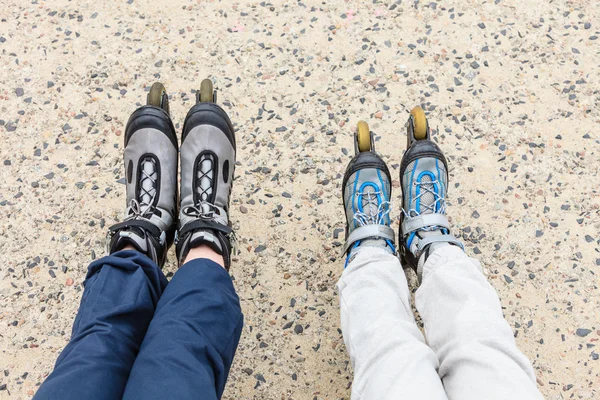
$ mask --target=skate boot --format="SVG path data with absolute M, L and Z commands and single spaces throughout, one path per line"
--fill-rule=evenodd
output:
M 394 230 L 390 227 L 391 223 L 390 215 L 391 181 L 390 175 L 387 165 L 375 151 L 373 135 L 364 121 L 359 121 L 354 139 L 355 149 L 355 155 L 347 167 L 343 181 L 343 200 L 347 223 L 346 228 L 346 241 L 342 254 L 347 255 L 346 266 L 353 259 L 358 248 L 362 246 L 372 246 L 382 248 L 392 254 L 396 253 L 394 245 L 395 237 Z
M 179 220 L 179 228 L 176 241 L 176 250 L 179 264 L 182 265 L 190 249 L 205 244 L 224 257 L 225 268 L 229 270 L 235 237 L 229 221 L 228 212 L 236 159 L 236 146 L 233 126 L 225 111 L 215 103 L 216 97 L 212 83 L 208 78 L 202 81 L 200 90 L 197 94 L 197 104 L 190 109 L 184 122 L 181 149 L 181 202 Z
M 168 98 L 163 84 L 155 83 L 148 94 L 147 105 L 136 110 L 131 116 L 126 126 L 124 158 L 125 164 L 127 204 L 124 221 L 109 228 L 107 244 L 109 255 L 120 250 L 127 245 L 131 245 L 139 251 L 145 254 L 161 267 L 164 265 L 168 249 L 173 243 L 176 226 L 174 219 L 176 215 L 177 199 L 178 141 L 169 113 Z
M 431 139 L 431 132 L 424 112 L 421 107 L 416 106 L 412 111 L 407 124 L 408 145 L 400 166 L 400 178 L 403 195 L 403 206 L 399 236 L 401 260 L 404 266 L 409 266 L 415 270 L 420 282 L 422 275 L 422 268 L 428 256 L 441 246 L 454 245 L 463 248 L 463 244 L 450 234 L 450 228 L 446 213 L 446 200 L 448 185 L 447 161 L 441 150 Z

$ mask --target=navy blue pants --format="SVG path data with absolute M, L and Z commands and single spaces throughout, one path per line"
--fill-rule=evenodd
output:
M 71 340 L 60 355 L 52 372 L 36 393 L 35 399 L 86 400 L 109 399 L 217 399 L 221 397 L 242 330 L 243 318 L 238 298 L 229 275 L 221 266 L 209 260 L 197 259 L 187 263 L 179 269 L 169 283 L 158 266 L 145 256 L 135 251 L 121 251 L 96 261 L 89 266 L 80 307 L 74 323 Z

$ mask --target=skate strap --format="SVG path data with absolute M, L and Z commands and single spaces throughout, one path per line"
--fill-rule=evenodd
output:
M 189 233 L 198 230 L 211 230 L 215 231 L 220 232 L 226 235 L 230 235 L 234 230 L 228 226 L 216 222 L 210 221 L 204 221 L 199 219 L 188 223 L 178 232 L 178 237 L 183 238 Z
M 443 242 L 456 245 L 464 249 L 463 243 L 456 238 L 452 235 L 438 235 L 434 236 L 429 236 L 423 239 L 419 239 L 417 245 L 418 252 L 420 252 L 427 246 L 433 243 L 438 243 Z
M 161 238 L 162 231 L 157 226 L 150 222 L 145 220 L 139 220 L 133 219 L 135 220 L 130 220 L 119 223 L 109 227 L 109 231 L 114 233 L 121 230 L 134 227 L 142 228 L 143 229 L 156 238 Z
M 426 214 L 404 219 L 401 228 L 403 235 L 406 235 L 410 233 L 427 227 L 438 226 L 444 228 L 449 229 L 450 227 L 448 220 L 446 216 L 442 214 L 434 213 L 436 214 Z
M 395 240 L 395 234 L 394 230 L 390 227 L 386 225 L 376 224 L 371 224 L 358 227 L 347 237 L 346 243 L 343 250 L 343 254 L 346 254 L 349 248 L 356 242 L 360 240 L 369 239 L 385 239 L 393 241 Z

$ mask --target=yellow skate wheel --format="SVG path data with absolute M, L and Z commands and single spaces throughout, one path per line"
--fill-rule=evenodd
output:
M 168 97 L 164 85 L 159 82 L 155 82 L 152 86 L 147 96 L 147 105 L 149 105 L 161 108 L 167 112 L 169 112 Z
M 213 84 L 211 80 L 209 79 L 205 79 L 201 82 L 199 100 L 201 102 L 213 102 L 214 98 L 214 93 Z
M 358 148 L 359 152 L 364 152 L 371 151 L 371 133 L 368 124 L 364 121 L 359 121 L 357 125 L 357 134 L 356 132 L 357 138 Z
M 417 106 L 412 109 L 410 113 L 412 117 L 413 122 L 414 134 L 414 138 L 417 140 L 422 140 L 427 138 L 427 121 L 424 110 L 419 106 Z

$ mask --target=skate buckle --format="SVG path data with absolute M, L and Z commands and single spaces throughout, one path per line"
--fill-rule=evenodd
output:
M 115 233 L 115 232 L 109 229 L 106 235 L 105 242 L 106 240 L 105 244 L 106 254 L 109 255 L 110 253 L 110 244 Z
M 237 255 L 238 245 L 238 240 L 234 230 L 232 230 L 231 233 L 225 235 L 229 241 L 230 242 L 231 250 L 231 254 L 235 255 L 236 253 Z

